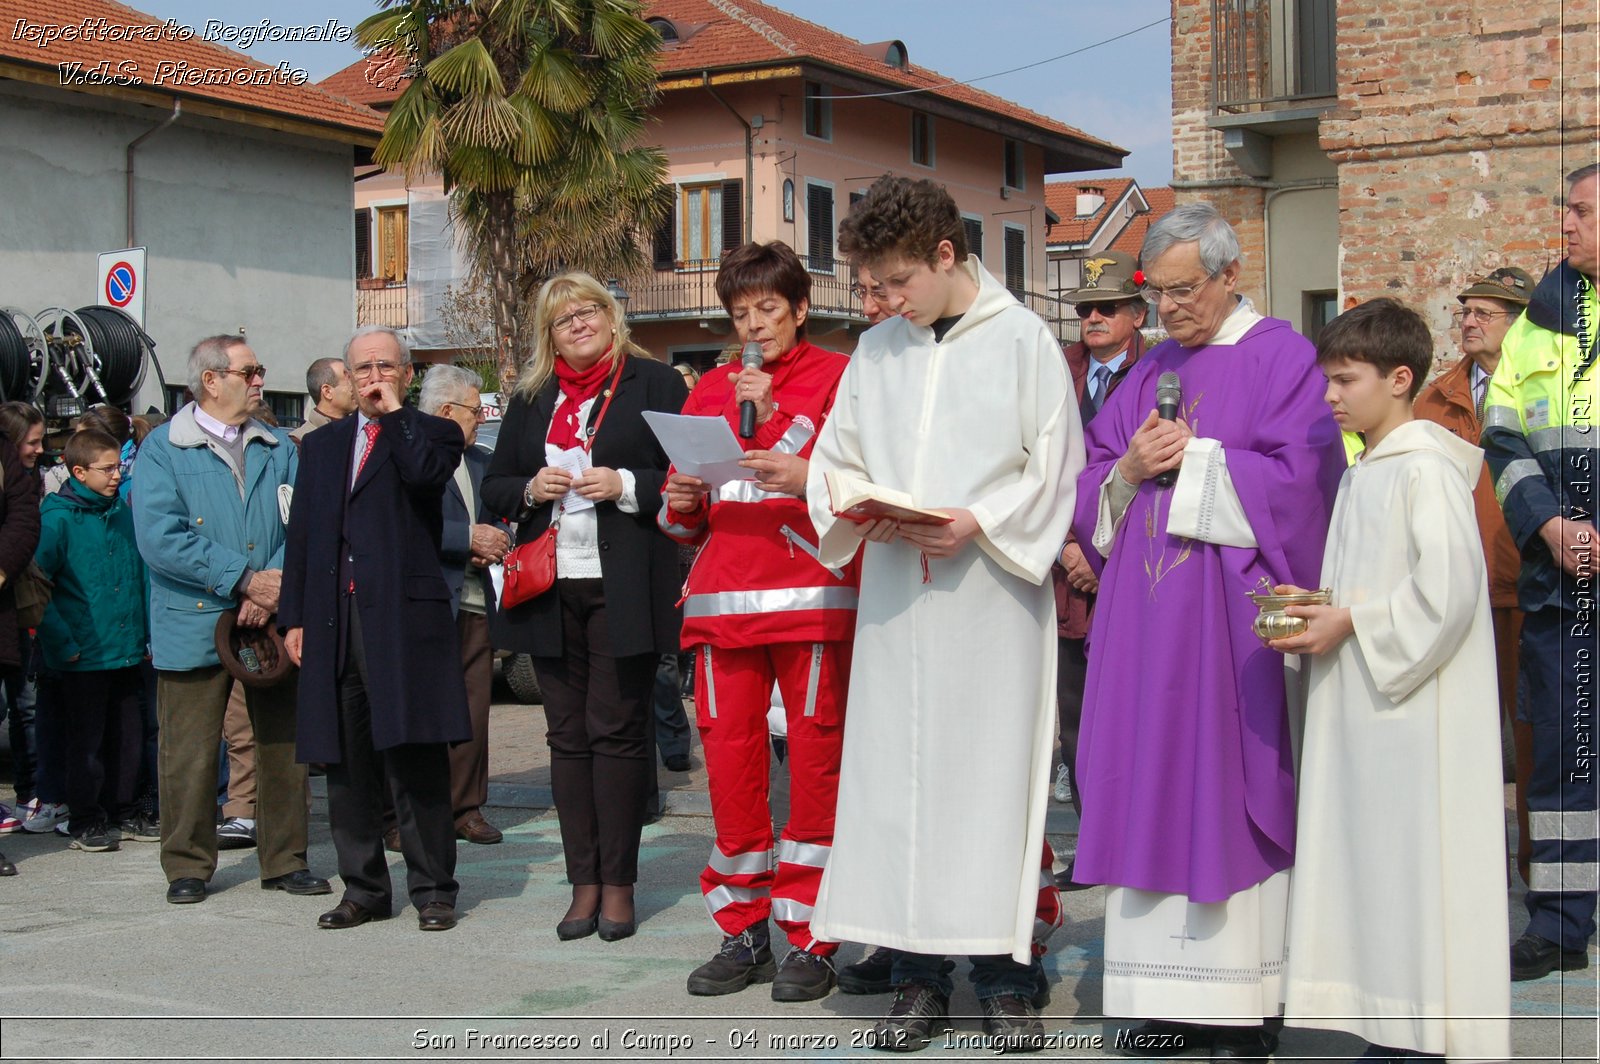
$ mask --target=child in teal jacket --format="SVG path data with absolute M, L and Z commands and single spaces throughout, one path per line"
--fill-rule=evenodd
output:
M 55 590 L 37 631 L 45 666 L 60 673 L 67 742 L 67 800 L 73 848 L 90 852 L 116 850 L 122 838 L 159 839 L 158 830 L 137 815 L 132 801 L 142 745 L 140 663 L 147 654 L 147 573 L 137 549 L 131 512 L 117 491 L 121 473 L 117 441 L 102 432 L 85 429 L 70 437 L 63 457 L 72 477 L 41 507 L 41 531 L 35 561 Z

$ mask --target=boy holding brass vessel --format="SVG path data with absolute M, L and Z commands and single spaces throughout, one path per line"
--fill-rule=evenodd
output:
M 1282 652 L 1312 654 L 1297 811 L 1298 855 L 1290 909 L 1286 1023 L 1347 1031 L 1369 1040 L 1368 1058 L 1393 1059 L 1419 1054 L 1505 1060 L 1510 1052 L 1503 806 L 1494 647 L 1484 564 L 1472 496 L 1483 453 L 1431 422 L 1413 420 L 1411 405 L 1432 362 L 1432 339 L 1420 316 L 1392 299 L 1375 299 L 1341 315 L 1322 332 L 1316 356 L 1329 382 L 1326 397 L 1341 428 L 1366 435 L 1366 452 L 1343 476 L 1331 521 L 1321 576 L 1333 604 L 1289 606 L 1287 614 L 1307 621 L 1306 631 L 1270 642 Z M 1279 595 L 1303 590 L 1280 584 Z

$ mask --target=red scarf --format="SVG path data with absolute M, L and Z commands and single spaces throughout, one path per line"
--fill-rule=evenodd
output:
M 604 354 L 593 366 L 582 372 L 575 370 L 561 357 L 555 357 L 553 365 L 559 388 L 566 401 L 561 410 L 557 411 L 546 440 L 564 450 L 582 443 L 580 415 L 582 405 L 598 396 L 608 377 L 616 367 Z

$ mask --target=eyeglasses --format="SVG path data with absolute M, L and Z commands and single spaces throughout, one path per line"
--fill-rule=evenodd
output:
M 1102 317 L 1108 319 L 1115 316 L 1122 308 L 1133 306 L 1133 301 L 1129 300 L 1078 303 L 1075 307 L 1076 314 L 1081 319 L 1086 319 L 1098 311 Z
M 347 367 L 354 378 L 365 378 L 375 375 L 386 377 L 396 374 L 401 366 L 399 362 L 383 361 L 374 361 Z
M 1488 324 L 1499 318 L 1508 316 L 1510 312 L 1503 310 L 1490 310 L 1482 308 L 1463 308 L 1455 312 L 1454 317 L 1458 323 L 1470 321 L 1480 324 Z
M 887 297 L 886 291 L 881 284 L 870 289 L 861 283 L 857 282 L 850 285 L 850 294 L 856 299 L 863 302 L 869 297 L 878 302 L 884 301 Z
M 112 463 L 104 465 L 91 465 L 86 468 L 106 476 L 121 476 L 122 470 L 120 463 Z
M 590 304 L 562 315 L 552 320 L 549 326 L 553 332 L 561 332 L 568 331 L 576 322 L 589 323 L 604 309 L 598 304 Z
M 481 404 L 466 404 L 447 401 L 440 404 L 438 411 L 440 416 L 447 416 L 442 412 L 448 407 L 472 413 L 479 423 L 487 419 Z
M 1153 305 L 1164 298 L 1179 306 L 1188 305 L 1194 301 L 1203 287 L 1220 274 L 1221 270 L 1207 275 L 1201 282 L 1190 285 L 1163 288 L 1148 284 L 1140 286 L 1140 294 Z
M 258 377 L 264 381 L 267 374 L 267 368 L 258 364 L 239 368 L 225 368 L 215 371 L 222 374 L 239 376 L 247 382 Z

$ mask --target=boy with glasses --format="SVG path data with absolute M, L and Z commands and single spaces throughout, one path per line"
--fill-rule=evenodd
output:
M 121 473 L 119 444 L 111 436 L 91 428 L 74 433 L 64 449 L 64 464 L 72 475 L 60 491 L 47 497 L 41 508 L 41 532 L 35 560 L 55 588 L 38 629 L 45 666 L 60 674 L 67 749 L 66 784 L 73 849 L 89 852 L 117 850 L 121 840 L 160 841 L 159 828 L 136 813 L 133 800 L 142 744 L 140 663 L 144 657 L 149 628 L 143 598 L 147 577 L 136 547 L 131 512 L 118 496 Z

